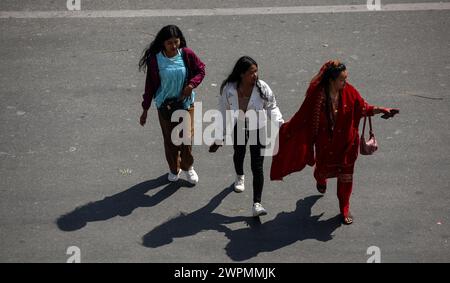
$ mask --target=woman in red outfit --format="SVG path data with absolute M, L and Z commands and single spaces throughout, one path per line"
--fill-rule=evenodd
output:
M 361 118 L 377 114 L 384 113 L 383 118 L 393 117 L 400 110 L 372 106 L 367 103 L 353 86 L 346 82 L 348 74 L 345 65 L 337 61 L 329 61 L 323 66 L 318 74 L 313 78 L 307 91 L 305 100 L 298 111 L 291 120 L 281 126 L 279 136 L 279 149 L 278 154 L 274 156 L 271 169 L 271 180 L 280 180 L 288 174 L 302 170 L 306 165 L 315 166 L 314 175 L 317 183 L 318 192 L 325 193 L 327 178 L 337 178 L 337 193 L 343 224 L 350 224 L 354 221 L 349 211 L 349 202 L 352 189 L 354 165 L 358 155 L 359 141 L 358 127 Z

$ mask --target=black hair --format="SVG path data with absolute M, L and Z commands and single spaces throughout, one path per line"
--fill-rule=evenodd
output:
M 164 50 L 164 42 L 172 38 L 176 38 L 180 39 L 180 48 L 186 47 L 186 41 L 184 36 L 180 29 L 175 25 L 167 25 L 160 30 L 157 34 L 155 38 L 145 50 L 143 55 L 139 62 L 139 71 L 145 70 L 149 62 L 149 58 L 154 55 Z
M 321 82 L 326 88 L 329 84 L 329 80 L 336 80 L 339 76 L 340 74 L 346 70 L 346 65 L 342 63 L 340 63 L 336 66 L 332 65 L 326 70 L 325 71 Z
M 324 88 L 325 96 L 326 100 L 325 101 L 327 117 L 329 128 L 329 132 L 332 136 L 332 132 L 335 125 L 334 117 L 332 111 L 332 104 L 330 95 L 330 91 L 329 89 L 330 85 L 329 83 L 330 79 L 334 81 L 339 77 L 342 72 L 346 71 L 346 67 L 344 63 L 340 63 L 336 66 L 332 65 L 325 71 L 321 82 Z
M 224 88 L 227 83 L 233 82 L 237 82 L 237 88 L 238 88 L 242 80 L 241 75 L 248 71 L 252 65 L 258 66 L 257 62 L 255 60 L 248 56 L 241 56 L 243 57 L 239 58 L 234 67 L 232 72 L 222 83 L 220 89 L 220 93 L 222 94 Z M 256 83 L 257 88 L 259 92 L 261 98 L 267 101 L 268 100 L 267 95 L 262 89 L 261 82 L 260 84 L 259 78 L 257 78 Z

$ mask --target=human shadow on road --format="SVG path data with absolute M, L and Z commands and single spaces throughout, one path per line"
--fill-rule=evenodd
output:
M 126 216 L 132 213 L 134 209 L 141 207 L 150 207 L 155 206 L 175 193 L 180 187 L 192 187 L 192 185 L 185 180 L 181 180 L 171 183 L 167 180 L 167 173 L 157 178 L 140 183 L 124 191 L 114 195 L 106 197 L 102 200 L 91 202 L 75 209 L 75 210 L 59 217 L 56 221 L 58 228 L 63 231 L 74 231 L 83 228 L 88 222 L 103 221 L 119 216 Z M 145 193 L 156 188 L 167 185 L 155 194 L 150 196 Z
M 220 204 L 225 197 L 234 190 L 231 186 L 221 191 L 219 194 L 212 198 L 210 202 L 205 206 L 189 214 L 183 213 L 158 226 L 142 237 L 144 247 L 154 248 L 169 244 L 176 238 L 180 238 L 194 235 L 202 231 L 209 230 L 214 230 L 227 233 L 230 230 L 222 224 L 244 221 L 248 218 L 242 216 L 230 217 L 213 212 Z
M 206 230 L 213 230 L 224 233 L 229 240 L 225 248 L 227 254 L 233 261 L 243 261 L 256 256 L 261 252 L 270 252 L 306 239 L 315 239 L 319 241 L 331 241 L 333 231 L 340 226 L 340 215 L 326 220 L 319 220 L 323 214 L 311 216 L 311 208 L 322 196 L 311 196 L 298 201 L 296 210 L 288 213 L 284 212 L 280 213 L 272 220 L 262 224 L 259 218 L 242 216 L 230 217 L 213 212 L 220 204 L 223 199 L 232 191 L 232 186 L 222 191 L 205 206 L 189 214 L 182 213 L 157 227 L 142 237 L 144 247 L 154 248 L 170 244 L 176 238 L 188 237 Z M 245 222 L 248 227 L 236 230 L 232 230 L 225 225 L 236 222 Z
M 310 196 L 300 200 L 296 203 L 296 210 L 292 212 L 284 212 L 280 213 L 272 220 L 262 224 L 256 221 L 248 221 L 249 227 L 236 230 L 231 233 L 226 234 L 230 241 L 225 248 L 227 254 L 233 261 L 244 261 L 256 256 L 262 252 L 270 252 L 290 245 L 302 240 L 312 239 L 324 242 L 332 240 L 334 231 L 341 226 L 340 215 L 324 220 L 320 220 L 323 214 L 313 216 L 311 210 L 314 205 L 322 196 Z

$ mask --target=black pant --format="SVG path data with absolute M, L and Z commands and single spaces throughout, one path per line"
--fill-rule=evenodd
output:
M 261 149 L 264 148 L 260 143 L 259 136 L 259 131 L 255 130 L 250 132 L 244 128 L 239 129 L 245 139 L 245 144 L 238 145 L 237 130 L 237 124 L 234 129 L 234 145 L 233 143 L 234 153 L 233 158 L 235 170 L 237 175 L 244 175 L 244 170 L 243 168 L 246 151 L 246 146 L 250 137 L 256 133 L 257 140 L 256 144 L 250 144 L 251 164 L 251 168 L 253 176 L 253 202 L 256 203 L 256 202 L 261 203 L 262 192 L 264 183 L 263 167 L 264 157 L 261 153 Z

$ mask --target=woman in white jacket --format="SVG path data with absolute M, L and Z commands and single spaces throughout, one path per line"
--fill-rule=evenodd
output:
M 273 125 L 279 126 L 283 121 L 281 112 L 277 106 L 275 97 L 269 86 L 263 81 L 258 79 L 258 66 L 254 59 L 247 56 L 242 56 L 237 62 L 234 67 L 232 72 L 228 77 L 221 85 L 221 94 L 219 97 L 219 107 L 222 113 L 223 125 L 223 132 L 225 133 L 227 129 L 234 133 L 233 142 L 234 153 L 233 158 L 236 175 L 236 180 L 234 184 L 234 188 L 235 192 L 241 192 L 245 190 L 244 182 L 245 180 L 243 166 L 246 150 L 246 145 L 250 143 L 251 163 L 251 168 L 253 176 L 253 207 L 252 212 L 254 217 L 268 214 L 261 204 L 261 200 L 264 181 L 263 168 L 264 155 L 262 153 L 265 143 L 265 134 L 260 135 L 260 133 L 267 123 L 267 117 L 270 117 Z M 210 152 L 215 152 L 221 145 L 219 141 L 210 146 Z

